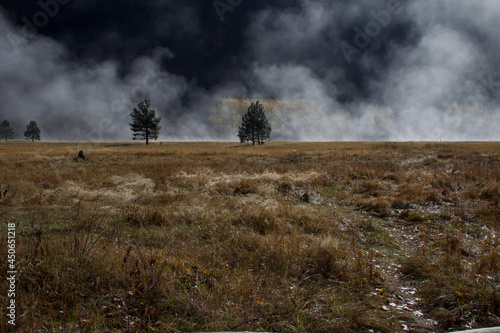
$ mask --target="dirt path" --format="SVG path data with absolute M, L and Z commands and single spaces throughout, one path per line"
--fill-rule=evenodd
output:
M 401 271 L 402 266 L 399 263 L 403 256 L 409 257 L 416 252 L 423 250 L 425 243 L 422 238 L 423 232 L 422 227 L 411 225 L 403 221 L 394 221 L 380 220 L 380 226 L 384 228 L 394 240 L 398 248 L 398 251 L 386 251 L 378 263 L 382 276 L 388 287 L 387 295 L 388 303 L 387 309 L 395 314 L 393 315 L 401 321 L 401 327 L 403 332 L 432 332 L 436 331 L 436 322 L 425 314 L 422 308 L 423 301 L 417 296 L 417 284 L 406 277 Z

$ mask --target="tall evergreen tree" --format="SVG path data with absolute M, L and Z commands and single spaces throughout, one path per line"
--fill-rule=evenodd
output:
M 0 138 L 6 139 L 4 140 L 7 141 L 9 140 L 7 139 L 13 139 L 15 133 L 9 121 L 4 119 L 0 125 Z
M 149 138 L 157 140 L 161 127 L 159 124 L 161 120 L 161 117 L 156 117 L 156 113 L 155 109 L 151 108 L 151 103 L 149 99 L 140 102 L 137 107 L 136 106 L 130 114 L 132 118 L 132 123 L 129 124 L 133 132 L 133 140 L 146 140 L 146 145 L 150 144 L 149 143 Z
M 37 124 L 36 121 L 29 121 L 31 122 L 27 125 L 26 130 L 24 133 L 24 137 L 25 136 L 27 140 L 30 139 L 31 139 L 33 143 L 36 139 L 37 140 L 39 141 L 41 138 L 41 133 L 40 129 Z
M 271 130 L 271 126 L 269 122 L 265 113 L 264 107 L 258 101 L 255 103 L 251 103 L 247 110 L 242 117 L 242 123 L 239 129 L 238 135 L 240 139 L 240 142 L 244 142 L 251 141 L 254 146 L 256 141 L 259 145 L 270 139 Z

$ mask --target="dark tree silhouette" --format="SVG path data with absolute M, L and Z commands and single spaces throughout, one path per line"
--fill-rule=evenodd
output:
M 40 129 L 37 124 L 36 121 L 29 121 L 31 122 L 27 125 L 26 130 L 24 133 L 24 135 L 26 138 L 26 140 L 31 139 L 33 143 L 36 140 L 41 140 L 41 133 Z
M 15 133 L 9 121 L 4 119 L 0 125 L 0 138 L 6 139 L 4 140 L 7 141 L 9 140 L 7 139 L 13 139 Z
M 156 117 L 156 111 L 151 107 L 151 103 L 149 99 L 140 102 L 137 107 L 136 106 L 130 114 L 132 118 L 132 123 L 130 123 L 131 129 L 134 132 L 133 137 L 134 140 L 146 140 L 146 145 L 150 144 L 149 143 L 149 138 L 157 140 L 161 126 L 159 126 L 160 120 L 161 122 L 161 117 Z
M 257 141 L 259 145 L 264 144 L 264 142 L 270 139 L 271 130 L 271 126 L 269 122 L 265 113 L 264 107 L 258 101 L 255 103 L 251 103 L 247 110 L 242 117 L 242 123 L 239 129 L 238 135 L 241 143 L 251 141 L 254 146 Z

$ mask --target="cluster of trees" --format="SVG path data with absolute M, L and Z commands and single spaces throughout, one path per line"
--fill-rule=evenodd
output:
M 41 140 L 41 131 L 36 122 L 37 121 L 32 121 L 26 126 L 26 130 L 24 133 L 26 140 L 32 140 L 32 142 Z M 15 132 L 8 120 L 3 120 L 0 124 L 0 138 L 6 141 L 14 138 Z
M 133 110 L 130 114 L 132 121 L 130 124 L 134 140 L 146 140 L 146 144 L 149 144 L 149 139 L 157 139 L 161 128 L 159 124 L 161 120 L 161 117 L 156 117 L 156 113 L 155 109 L 151 108 L 151 104 L 150 100 L 143 100 Z M 25 138 L 33 141 L 37 140 L 41 140 L 41 131 L 36 122 L 37 121 L 32 121 L 26 126 L 26 130 L 24 133 Z M 6 141 L 14 138 L 15 132 L 8 120 L 3 120 L 0 124 L 0 138 Z
M 159 124 L 161 120 L 161 117 L 156 117 L 156 113 L 155 109 L 151 108 L 151 104 L 150 100 L 143 100 L 133 110 L 130 114 L 132 121 L 130 124 L 134 140 L 146 140 L 146 144 L 149 144 L 149 139 L 157 139 L 161 128 Z M 24 135 L 27 140 L 37 141 L 41 140 L 41 131 L 36 121 L 31 121 L 26 127 Z M 0 124 L 0 138 L 6 141 L 14 138 L 15 132 L 8 120 L 3 120 Z
M 256 142 L 260 145 L 270 139 L 271 129 L 271 125 L 264 110 L 264 106 L 257 101 L 256 103 L 252 102 L 247 108 L 246 112 L 239 115 L 241 125 L 238 127 L 238 135 L 241 142 L 251 142 L 254 146 Z M 150 139 L 157 140 L 161 128 L 160 123 L 162 118 L 156 116 L 156 110 L 151 107 L 151 100 L 145 99 L 134 108 L 130 114 L 132 121 L 129 125 L 133 134 L 133 140 L 145 140 L 147 146 Z M 35 120 L 29 122 L 24 133 L 25 138 L 33 141 L 37 140 L 41 140 L 41 131 Z M 8 120 L 3 120 L 0 124 L 0 138 L 6 141 L 14 138 L 15 132 Z
M 248 100 L 240 100 L 244 103 L 247 103 L 246 112 L 234 113 L 240 119 L 233 119 L 234 127 L 239 122 L 238 133 L 241 142 L 251 142 L 255 145 L 256 141 L 260 145 L 269 140 L 271 136 L 271 125 L 264 110 L 264 106 L 257 101 L 256 103 L 252 102 L 248 107 Z M 130 114 L 132 121 L 129 125 L 133 133 L 133 140 L 146 140 L 146 146 L 151 139 L 157 140 L 161 129 L 160 123 L 162 118 L 156 116 L 156 110 L 151 107 L 151 100 L 145 99 L 134 108 Z M 36 121 L 32 120 L 26 127 L 24 134 L 26 140 L 37 141 L 41 140 L 41 132 Z M 15 131 L 7 119 L 0 123 L 0 139 L 7 141 L 14 138 Z
M 351 117 L 350 113 L 339 111 L 327 113 L 317 103 L 306 100 L 274 100 L 252 101 L 247 98 L 219 98 L 210 112 L 209 121 L 214 136 L 224 139 L 239 137 L 240 141 L 256 143 L 260 145 L 271 139 L 271 129 L 273 133 L 273 140 L 306 140 L 319 141 L 342 140 L 435 140 L 444 137 L 455 140 L 461 139 L 463 133 L 474 139 L 491 140 L 491 134 L 494 130 L 494 124 L 498 123 L 500 115 L 480 103 L 462 104 L 452 104 L 445 111 L 428 112 L 424 120 L 418 118 L 419 110 L 408 109 L 397 113 L 391 108 L 372 106 L 360 109 L 356 117 Z M 133 133 L 133 140 L 145 140 L 147 145 L 151 139 L 158 140 L 161 118 L 156 116 L 156 110 L 152 108 L 150 100 L 142 100 L 130 114 L 132 121 L 129 125 Z M 41 140 L 41 132 L 36 121 L 30 121 L 24 133 L 25 138 L 32 141 Z M 3 120 L 0 124 L 0 140 L 13 139 L 15 132 L 8 120 Z
M 247 99 L 235 100 L 237 99 L 228 99 L 232 102 L 237 102 L 238 106 L 231 105 L 232 115 L 231 126 L 235 127 L 238 126 L 238 136 L 241 142 L 252 142 L 253 146 L 256 142 L 260 145 L 266 141 L 270 140 L 271 130 L 271 124 L 267 117 L 264 107 L 259 101 L 255 102 L 251 102 Z M 133 140 L 145 140 L 147 146 L 151 139 L 157 140 L 161 129 L 160 123 L 162 118 L 156 116 L 156 110 L 151 107 L 151 100 L 145 99 L 134 108 L 130 114 L 131 119 L 130 128 L 133 133 Z M 36 122 L 37 121 L 30 121 L 26 128 L 24 135 L 27 140 L 37 141 L 41 140 L 41 131 Z M 0 124 L 0 139 L 7 141 L 14 138 L 15 132 L 8 120 L 3 120 Z M 211 119 L 216 125 L 220 125 L 228 121 L 221 116 L 217 119 L 217 114 L 214 110 L 211 115 Z M 240 111 L 243 106 L 245 102 L 246 111 Z

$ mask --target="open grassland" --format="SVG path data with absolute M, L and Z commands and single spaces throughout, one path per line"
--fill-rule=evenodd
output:
M 6 238 L 8 221 L 16 223 L 18 330 L 29 332 L 127 332 L 146 331 L 177 332 L 236 330 L 287 332 L 440 332 L 469 327 L 500 326 L 500 262 L 498 237 L 500 230 L 500 143 L 270 143 L 258 147 L 231 143 L 170 143 L 160 144 L 102 143 L 96 144 L 8 142 L 0 144 L 0 201 L 1 225 L 0 268 L 2 276 L 8 270 Z M 7 285 L 2 283 L 0 289 L 2 330 L 6 325 Z M 73 161 L 80 149 L 84 151 L 88 159 Z

